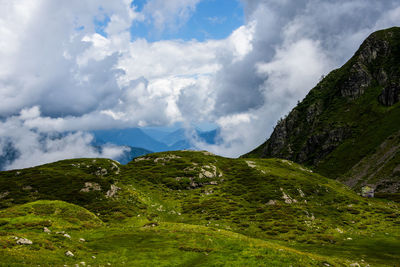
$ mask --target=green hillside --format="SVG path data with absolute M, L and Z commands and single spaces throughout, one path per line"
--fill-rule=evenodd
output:
M 356 262 L 361 266 L 392 266 L 400 261 L 400 206 L 392 202 L 363 198 L 336 181 L 321 176 L 293 162 L 277 159 L 230 159 L 216 156 L 206 152 L 181 151 L 150 154 L 136 159 L 125 166 L 108 159 L 80 159 L 63 161 L 27 169 L 0 172 L 0 257 L 4 266 L 39 265 L 63 266 L 83 263 L 93 266 L 105 266 L 109 263 L 114 266 L 153 265 L 275 266 L 348 266 Z M 22 238 L 30 240 L 33 244 L 21 245 L 16 243 Z M 65 256 L 66 251 L 73 253 L 73 257 Z M 44 232 L 44 226 L 51 232 Z
M 283 119 L 279 122 L 271 136 L 266 142 L 244 157 L 275 157 L 288 159 L 309 166 L 322 175 L 332 178 L 337 178 L 358 191 L 362 186 L 371 185 L 377 192 L 396 194 L 400 193 L 400 159 L 399 155 L 400 111 L 399 97 L 400 93 L 400 27 L 396 27 L 372 33 L 363 43 L 360 48 L 350 60 L 341 68 L 333 71 L 328 75 Z

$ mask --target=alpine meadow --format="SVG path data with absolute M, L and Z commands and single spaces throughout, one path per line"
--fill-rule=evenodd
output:
M 350 1 L 201 0 L 81 1 L 0 1 L 0 100 L 0 266 L 353 266 L 400 266 L 400 26 L 400 6 L 398 2 Z

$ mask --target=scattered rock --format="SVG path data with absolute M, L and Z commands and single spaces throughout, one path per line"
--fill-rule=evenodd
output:
M 204 174 L 202 175 L 208 178 L 213 178 L 214 177 L 213 173 L 212 173 L 208 171 L 205 171 L 201 174 Z
M 216 155 L 212 153 L 207 151 L 199 151 L 202 153 L 207 156 L 214 156 Z
M 93 255 L 92 258 L 95 259 L 96 259 L 96 256 Z
M 120 172 L 120 169 L 116 163 L 112 161 L 111 164 L 113 165 L 112 170 L 116 169 L 115 173 L 117 176 Z
M 45 233 L 51 233 L 51 230 L 46 227 L 44 227 L 43 230 Z
M 108 174 L 108 173 L 107 169 L 103 168 L 100 168 L 99 166 L 99 168 L 95 173 L 96 176 L 101 176 L 101 177 Z
M 106 197 L 108 198 L 110 198 L 114 197 L 121 188 L 120 188 L 115 185 L 111 185 L 110 190 L 109 189 L 106 193 Z
M 84 192 L 97 191 L 101 191 L 101 187 L 98 183 L 90 182 L 85 182 L 85 186 L 80 190 L 80 192 Z
M 84 262 L 80 262 L 80 265 L 85 266 L 86 266 L 86 263 Z
M 85 242 L 86 240 L 82 238 L 80 238 L 79 241 L 81 242 Z
M 65 256 L 70 257 L 74 257 L 74 254 L 70 251 L 66 251 L 65 254 Z
M 282 198 L 284 199 L 285 203 L 290 204 L 295 203 L 298 201 L 295 199 L 293 199 L 283 191 L 283 188 L 280 188 L 280 191 L 281 189 L 283 195 Z
M 252 168 L 255 168 L 256 166 L 255 162 L 251 161 L 246 161 L 247 165 Z
M 206 165 L 200 170 L 199 177 L 200 179 L 205 178 L 213 178 L 217 177 L 217 167 L 213 165 Z M 222 175 L 221 172 L 218 176 L 219 177 L 223 176 Z
M 65 233 L 63 236 L 67 238 L 71 239 L 71 236 L 69 234 Z
M 172 159 L 177 159 L 182 157 L 178 156 L 172 154 L 168 154 L 161 157 L 157 158 L 154 159 L 155 164 L 156 163 L 160 162 L 158 161 L 166 162 L 170 161 Z
M 7 190 L 6 192 L 0 193 L 0 199 L 2 199 L 6 197 L 6 196 L 10 194 L 9 193 Z
M 139 157 L 133 160 L 135 161 L 133 162 L 137 162 L 147 160 L 151 160 L 151 158 L 147 157 Z
M 269 200 L 267 204 L 268 205 L 276 205 L 276 200 Z
M 158 223 L 156 222 L 152 222 L 148 223 L 142 226 L 145 228 L 157 227 L 158 225 Z
M 29 186 L 25 186 L 22 188 L 24 191 L 28 191 L 32 190 L 32 186 L 28 185 Z
M 31 245 L 33 242 L 31 240 L 24 238 L 20 238 L 15 242 L 19 245 Z
M 305 197 L 305 195 L 301 189 L 299 188 L 297 189 L 301 197 Z
M 372 187 L 368 186 L 364 186 L 363 188 L 362 186 L 361 194 L 363 197 L 372 198 L 374 197 L 374 189 Z
M 359 263 L 355 262 L 357 263 L 353 263 L 348 266 L 352 267 L 360 267 Z

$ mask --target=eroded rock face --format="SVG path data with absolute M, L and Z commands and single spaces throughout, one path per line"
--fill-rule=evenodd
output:
M 306 143 L 302 148 L 296 160 L 301 163 L 308 161 L 311 159 L 310 155 L 313 155 L 312 160 L 313 164 L 317 164 L 320 160 L 331 152 L 343 142 L 347 137 L 351 135 L 349 129 L 345 128 L 330 129 L 332 130 L 327 129 L 327 131 L 320 134 L 312 135 L 309 137 Z
M 371 71 L 370 65 L 375 65 L 377 60 L 379 61 L 389 55 L 391 51 L 389 42 L 386 41 L 372 34 L 363 44 L 358 52 L 358 56 L 356 61 L 351 68 L 347 79 L 341 85 L 341 95 L 344 97 L 348 97 L 352 99 L 356 99 L 365 93 L 365 91 L 372 83 L 375 78 L 381 84 L 387 84 L 387 74 L 382 67 Z
M 365 93 L 366 88 L 370 86 L 372 82 L 372 78 L 370 73 L 368 72 L 367 67 L 363 65 L 359 62 L 355 63 L 350 70 L 350 74 L 341 86 L 340 92 L 343 97 L 348 97 L 352 99 L 356 99 Z
M 296 125 L 298 118 L 298 114 L 297 110 L 293 110 L 285 119 L 279 121 L 266 145 L 264 149 L 264 154 L 269 154 L 275 156 L 273 157 L 287 158 L 289 159 L 292 155 L 292 151 L 287 141 L 291 133 L 295 131 Z
M 400 94 L 400 84 L 398 83 L 391 83 L 391 84 L 383 89 L 378 99 L 380 103 L 386 106 L 391 106 L 399 102 Z

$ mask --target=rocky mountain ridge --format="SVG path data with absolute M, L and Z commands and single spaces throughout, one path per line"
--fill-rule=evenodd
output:
M 269 139 L 263 144 L 243 157 L 275 157 L 287 159 L 312 167 L 318 172 L 331 178 L 338 178 L 348 185 L 358 189 L 367 184 L 382 192 L 400 192 L 400 177 L 395 170 L 400 168 L 397 152 L 398 143 L 393 144 L 393 139 L 400 129 L 400 108 L 399 104 L 400 84 L 400 27 L 395 27 L 375 32 L 366 39 L 352 58 L 342 67 L 333 71 L 322 80 L 309 93 L 284 119 L 280 120 Z M 371 177 L 358 168 L 362 162 L 372 165 L 377 162 L 381 162 L 380 168 L 388 174 L 384 177 L 380 177 L 377 173 Z M 378 156 L 377 152 L 381 146 L 392 151 L 388 154 L 381 151 Z M 387 146 L 388 141 L 392 147 Z M 390 155 L 389 159 L 384 157 Z

